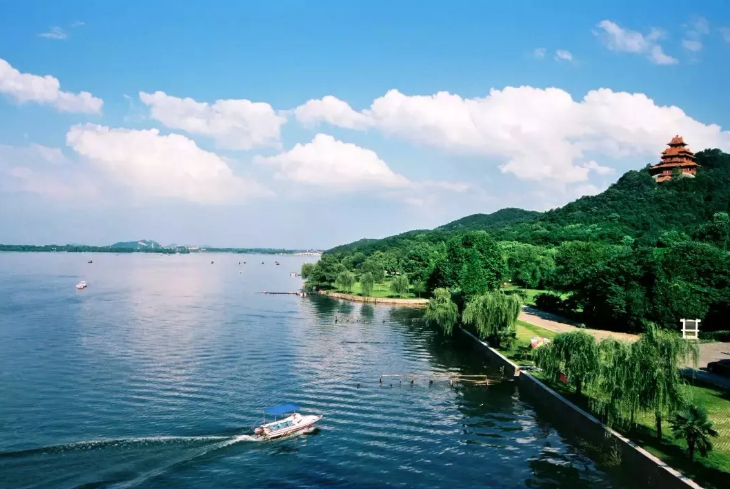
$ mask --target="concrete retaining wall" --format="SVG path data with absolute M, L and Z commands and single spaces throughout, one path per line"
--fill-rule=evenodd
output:
M 457 331 L 473 340 L 474 348 L 484 353 L 490 359 L 490 363 L 495 364 L 498 368 L 503 367 L 505 376 L 511 376 L 516 377 L 520 375 L 519 367 L 513 363 L 498 351 L 492 348 L 486 343 L 482 341 L 468 331 L 458 327 Z
M 620 456 L 622 469 L 640 479 L 645 487 L 668 489 L 703 489 L 697 484 L 619 433 L 609 428 L 593 416 L 572 403 L 527 372 L 520 372 L 519 367 L 494 349 L 467 331 L 459 328 L 460 332 L 473 340 L 475 348 L 487 355 L 492 363 L 504 368 L 505 374 L 517 377 L 519 393 L 531 399 L 551 413 L 555 424 L 564 428 L 589 441 L 606 449 L 616 448 Z
M 641 480 L 642 486 L 646 487 L 668 489 L 703 489 L 698 485 L 619 433 L 609 428 L 593 416 L 572 403 L 563 397 L 536 378 L 528 373 L 521 372 L 518 383 L 520 394 L 532 398 L 542 407 L 550 411 L 557 421 L 558 426 L 561 422 L 566 424 L 566 428 L 583 438 L 608 449 L 615 447 L 619 450 L 622 468 Z

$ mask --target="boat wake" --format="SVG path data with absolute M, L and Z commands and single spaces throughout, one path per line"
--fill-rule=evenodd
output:
M 59 482 L 51 479 L 52 467 L 78 467 L 77 476 L 73 482 L 69 481 L 65 487 L 112 487 L 118 489 L 135 487 L 178 466 L 235 444 L 262 441 L 257 437 L 245 434 L 229 435 L 136 437 L 113 439 L 90 440 L 21 450 L 0 452 L 0 471 L 29 469 L 40 464 L 47 468 L 46 472 L 30 471 L 24 478 L 27 487 L 40 488 L 54 486 Z M 88 460 L 98 457 L 95 453 L 104 450 L 106 463 L 88 472 Z M 130 464 L 137 469 L 130 469 Z
M 230 436 L 218 435 L 209 435 L 207 436 L 160 436 L 94 440 L 74 442 L 69 443 L 14 451 L 0 452 L 0 458 L 10 458 L 44 454 L 60 453 L 79 450 L 90 450 L 104 448 L 121 448 L 140 447 L 160 445 L 195 443 L 231 440 L 243 441 L 249 438 L 253 441 L 256 441 L 255 437 L 247 435 Z

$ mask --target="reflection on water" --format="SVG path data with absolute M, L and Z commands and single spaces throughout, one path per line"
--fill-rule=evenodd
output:
M 12 285 L 0 283 L 0 348 L 0 479 L 2 488 L 128 487 L 165 488 L 220 487 L 472 487 L 476 481 L 491 487 L 624 487 L 563 438 L 531 405 L 521 401 L 512 382 L 502 382 L 487 387 L 415 380 L 377 382 L 382 374 L 497 373 L 462 340 L 446 337 L 418 320 L 423 311 L 344 302 L 317 296 L 263 295 L 260 291 L 289 291 L 301 284 L 288 273 L 301 267 L 302 257 L 278 256 L 279 268 L 270 257 L 245 257 L 246 266 L 238 255 L 215 255 L 213 266 L 209 256 L 95 255 L 91 266 L 85 254 L 0 254 L 0 276 L 12 276 Z M 315 432 L 276 442 L 255 443 L 246 435 L 261 418 L 262 407 L 286 401 L 299 403 L 305 411 L 325 415 Z M 82 278 L 89 282 L 89 289 L 77 293 L 73 285 Z

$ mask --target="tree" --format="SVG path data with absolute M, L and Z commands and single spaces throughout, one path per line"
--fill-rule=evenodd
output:
M 637 373 L 635 389 L 639 392 L 638 403 L 640 409 L 654 414 L 658 440 L 662 440 L 662 420 L 668 414 L 681 408 L 684 403 L 683 388 L 684 382 L 680 375 L 679 369 L 683 366 L 686 360 L 691 358 L 696 366 L 698 358 L 698 349 L 697 344 L 683 339 L 678 334 L 662 330 L 652 323 L 649 323 L 644 334 L 632 346 L 632 360 Z
M 490 338 L 495 342 L 495 346 L 499 346 L 502 337 L 512 332 L 522 306 L 520 298 L 515 295 L 508 295 L 498 291 L 493 291 L 476 296 L 469 300 L 462 315 L 462 321 L 474 327 L 481 339 Z
M 360 278 L 361 290 L 363 296 L 370 296 L 374 287 L 375 281 L 372 272 L 367 272 L 362 274 Z
M 417 281 L 413 283 L 412 288 L 414 293 L 420 298 L 422 294 L 426 292 L 427 288 L 426 287 L 426 283 L 423 281 Z
M 311 273 L 315 266 L 315 264 L 313 263 L 304 263 L 302 265 L 300 274 L 305 280 L 309 278 Z
M 632 351 L 629 343 L 611 338 L 606 338 L 598 344 L 599 367 L 592 391 L 592 406 L 595 411 L 604 417 L 607 425 L 611 426 L 617 424 L 634 426 L 635 422 L 635 417 L 639 409 L 639 394 L 636 381 L 638 372 L 634 361 L 631 355 Z
M 460 287 L 469 289 L 470 294 L 477 294 L 489 290 L 495 290 L 500 286 L 506 273 L 504 261 L 500 248 L 491 236 L 484 232 L 468 232 L 455 236 L 448 241 L 445 257 L 437 262 L 428 280 L 428 285 L 434 288 L 440 287 L 447 288 Z
M 718 432 L 712 428 L 712 424 L 708 419 L 706 411 L 702 408 L 694 406 L 690 406 L 685 410 L 676 414 L 670 419 L 671 429 L 675 438 L 681 438 L 685 440 L 688 446 L 688 452 L 691 462 L 694 458 L 695 449 L 699 451 L 702 457 L 706 457 L 713 447 L 709 437 L 718 437 Z
M 377 282 L 383 282 L 385 275 L 385 267 L 382 260 L 382 255 L 375 254 L 367 258 L 366 258 L 362 265 L 361 270 L 367 273 L 367 272 L 371 273 L 376 283 Z
M 451 300 L 451 294 L 447 289 L 441 288 L 437 288 L 434 292 L 434 297 L 430 299 L 424 315 L 425 320 L 440 327 L 446 335 L 451 335 L 453 330 L 454 325 L 458 322 L 459 317 L 457 305 Z
M 390 285 L 391 290 L 398 295 L 402 296 L 408 293 L 409 289 L 409 283 L 408 278 L 404 273 L 393 278 Z
M 355 276 L 350 272 L 346 271 L 342 271 L 336 278 L 336 284 L 341 288 L 347 291 L 347 292 L 351 292 L 355 281 Z
M 583 331 L 575 331 L 566 333 L 561 333 L 555 336 L 550 344 L 538 348 L 535 353 L 536 365 L 543 370 L 548 377 L 555 379 L 561 373 L 565 374 L 569 382 L 576 390 L 576 394 L 582 395 L 584 390 L 596 377 L 599 371 L 599 361 L 598 348 L 593 336 Z
M 345 267 L 341 264 L 337 257 L 326 252 L 315 265 L 310 272 L 307 284 L 310 287 L 316 287 L 322 289 L 328 289 L 333 287 L 339 274 L 343 271 L 345 271 Z

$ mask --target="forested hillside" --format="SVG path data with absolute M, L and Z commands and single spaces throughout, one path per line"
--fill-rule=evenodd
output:
M 580 318 L 594 325 L 619 330 L 641 331 L 648 320 L 673 328 L 680 318 L 703 318 L 705 328 L 729 329 L 730 303 L 730 155 L 713 148 L 696 154 L 700 168 L 696 178 L 677 178 L 658 185 L 645 169 L 628 172 L 603 193 L 579 199 L 563 207 L 542 213 L 506 208 L 493 214 L 469 216 L 433 230 L 412 231 L 380 240 L 364 240 L 330 249 L 312 270 L 309 285 L 322 288 L 333 287 L 339 275 L 350 274 L 357 280 L 363 273 L 384 281 L 389 275 L 407 276 L 414 289 L 428 294 L 437 287 L 445 287 L 455 293 L 470 295 L 495 288 L 497 284 L 508 281 L 524 287 L 555 290 L 564 296 L 544 296 L 540 300 L 543 307 Z
M 458 231 L 481 230 L 488 231 L 537 220 L 541 216 L 540 212 L 527 210 L 516 208 L 505 208 L 490 214 L 474 214 L 449 223 L 436 229 L 443 231 Z

